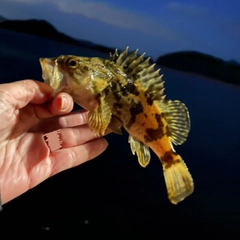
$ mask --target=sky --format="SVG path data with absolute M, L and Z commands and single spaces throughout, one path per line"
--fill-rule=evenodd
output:
M 193 0 L 127 0 L 51 0 L 0 0 L 0 15 L 9 19 L 43 19 L 48 21 L 58 30 L 68 35 L 77 39 L 88 40 L 98 44 L 110 47 L 124 49 L 127 45 L 132 50 L 139 48 L 139 52 L 145 52 L 155 60 L 162 55 L 178 51 L 190 50 L 197 51 L 208 54 L 227 60 L 236 60 L 240 63 L 240 49 L 239 45 L 240 41 L 240 0 L 234 0 L 229 1 L 223 0 L 203 0 L 199 1 Z

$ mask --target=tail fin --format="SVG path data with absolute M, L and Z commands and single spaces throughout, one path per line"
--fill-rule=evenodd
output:
M 180 155 L 179 155 L 174 152 L 170 152 L 172 153 L 168 153 L 167 159 L 164 159 L 165 155 L 161 160 L 161 161 L 163 165 L 163 171 L 169 199 L 171 203 L 176 204 L 181 201 L 183 200 L 192 193 L 194 189 L 194 185 L 193 180 L 190 173 L 189 172 L 187 167 Z

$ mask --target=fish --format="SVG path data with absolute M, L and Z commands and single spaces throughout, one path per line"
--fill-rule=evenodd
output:
M 169 201 L 173 204 L 177 204 L 193 193 L 194 189 L 194 184 L 193 179 L 183 159 L 174 149 L 173 145 L 182 145 L 186 140 L 190 131 L 191 125 L 189 112 L 185 104 L 177 100 L 165 100 L 163 74 L 160 75 L 160 69 L 155 70 L 155 64 L 149 64 L 150 58 L 146 58 L 145 53 L 138 55 L 138 49 L 129 53 L 129 47 L 127 47 L 118 55 L 118 49 L 111 53 L 109 59 L 105 59 L 96 57 L 86 57 L 70 55 L 62 55 L 52 58 L 41 58 L 39 59 L 42 70 L 42 77 L 45 83 L 51 86 L 53 90 L 53 95 L 63 92 L 70 94 L 75 102 L 80 106 L 88 111 L 88 124 L 90 129 L 94 132 L 96 136 L 103 136 L 108 129 L 117 134 L 122 134 L 123 127 L 129 135 L 128 141 L 133 155 L 137 155 L 138 162 L 144 168 L 149 164 L 151 157 L 150 149 L 155 153 L 161 162 Z

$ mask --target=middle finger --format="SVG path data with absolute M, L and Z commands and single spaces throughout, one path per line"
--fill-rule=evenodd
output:
M 86 124 L 87 124 L 88 118 L 88 113 L 87 111 L 82 109 L 82 110 L 77 111 L 63 116 L 57 116 L 41 120 L 38 124 L 38 125 L 35 129 L 35 131 L 49 132 L 54 131 L 59 129 L 64 128 L 79 126 Z

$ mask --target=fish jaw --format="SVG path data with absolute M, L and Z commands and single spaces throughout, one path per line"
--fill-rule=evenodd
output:
M 59 92 L 65 87 L 67 82 L 65 77 L 61 70 L 61 69 L 58 65 L 57 61 L 51 58 L 41 58 L 39 59 L 42 70 L 42 77 L 45 83 L 51 86 L 54 91 L 54 95 L 55 95 Z

